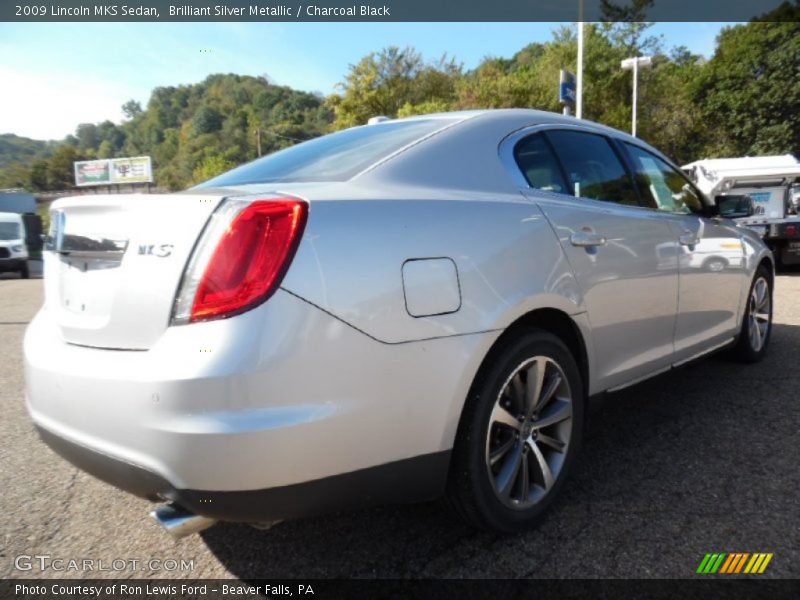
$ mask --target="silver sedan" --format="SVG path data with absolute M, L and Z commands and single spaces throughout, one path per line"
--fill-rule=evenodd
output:
M 605 392 L 627 386 L 719 349 L 750 363 L 762 358 L 768 346 L 772 314 L 773 258 L 758 236 L 726 219 L 752 211 L 752 204 L 707 200 L 669 159 L 640 140 L 596 124 L 527 109 L 439 114 L 384 121 L 324 136 L 246 164 L 184 194 L 80 196 L 54 202 L 45 258 L 46 303 L 26 332 L 27 407 L 44 440 L 68 460 L 124 490 L 169 504 L 154 513 L 177 536 L 198 530 L 220 520 L 264 523 L 345 508 L 430 499 L 446 494 L 459 513 L 478 527 L 507 532 L 530 527 L 558 494 L 580 447 L 588 404 Z

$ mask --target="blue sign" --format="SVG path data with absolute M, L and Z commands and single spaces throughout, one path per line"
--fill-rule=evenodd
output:
M 575 76 L 571 73 L 565 70 L 561 70 L 560 73 L 559 98 L 560 103 L 574 108 L 576 103 L 576 91 Z

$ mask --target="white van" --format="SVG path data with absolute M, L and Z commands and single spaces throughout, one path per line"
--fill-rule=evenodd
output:
M 26 234 L 24 224 L 20 215 L 16 213 L 0 213 L 0 272 L 9 271 L 18 271 L 22 278 L 29 279 L 28 258 L 28 253 L 25 243 Z

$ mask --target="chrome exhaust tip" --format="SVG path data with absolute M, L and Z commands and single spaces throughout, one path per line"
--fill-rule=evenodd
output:
M 205 530 L 218 522 L 214 519 L 197 515 L 175 504 L 163 505 L 150 512 L 150 516 L 170 534 L 174 539 L 180 539 L 184 537 Z

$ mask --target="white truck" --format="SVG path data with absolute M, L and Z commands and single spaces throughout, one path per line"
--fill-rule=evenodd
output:
M 784 265 L 800 265 L 800 183 L 800 161 L 790 153 L 786 155 L 698 160 L 681 167 L 705 194 L 716 201 L 719 197 L 748 196 L 752 201 L 754 215 L 736 218 L 739 224 L 759 232 L 780 263 Z

